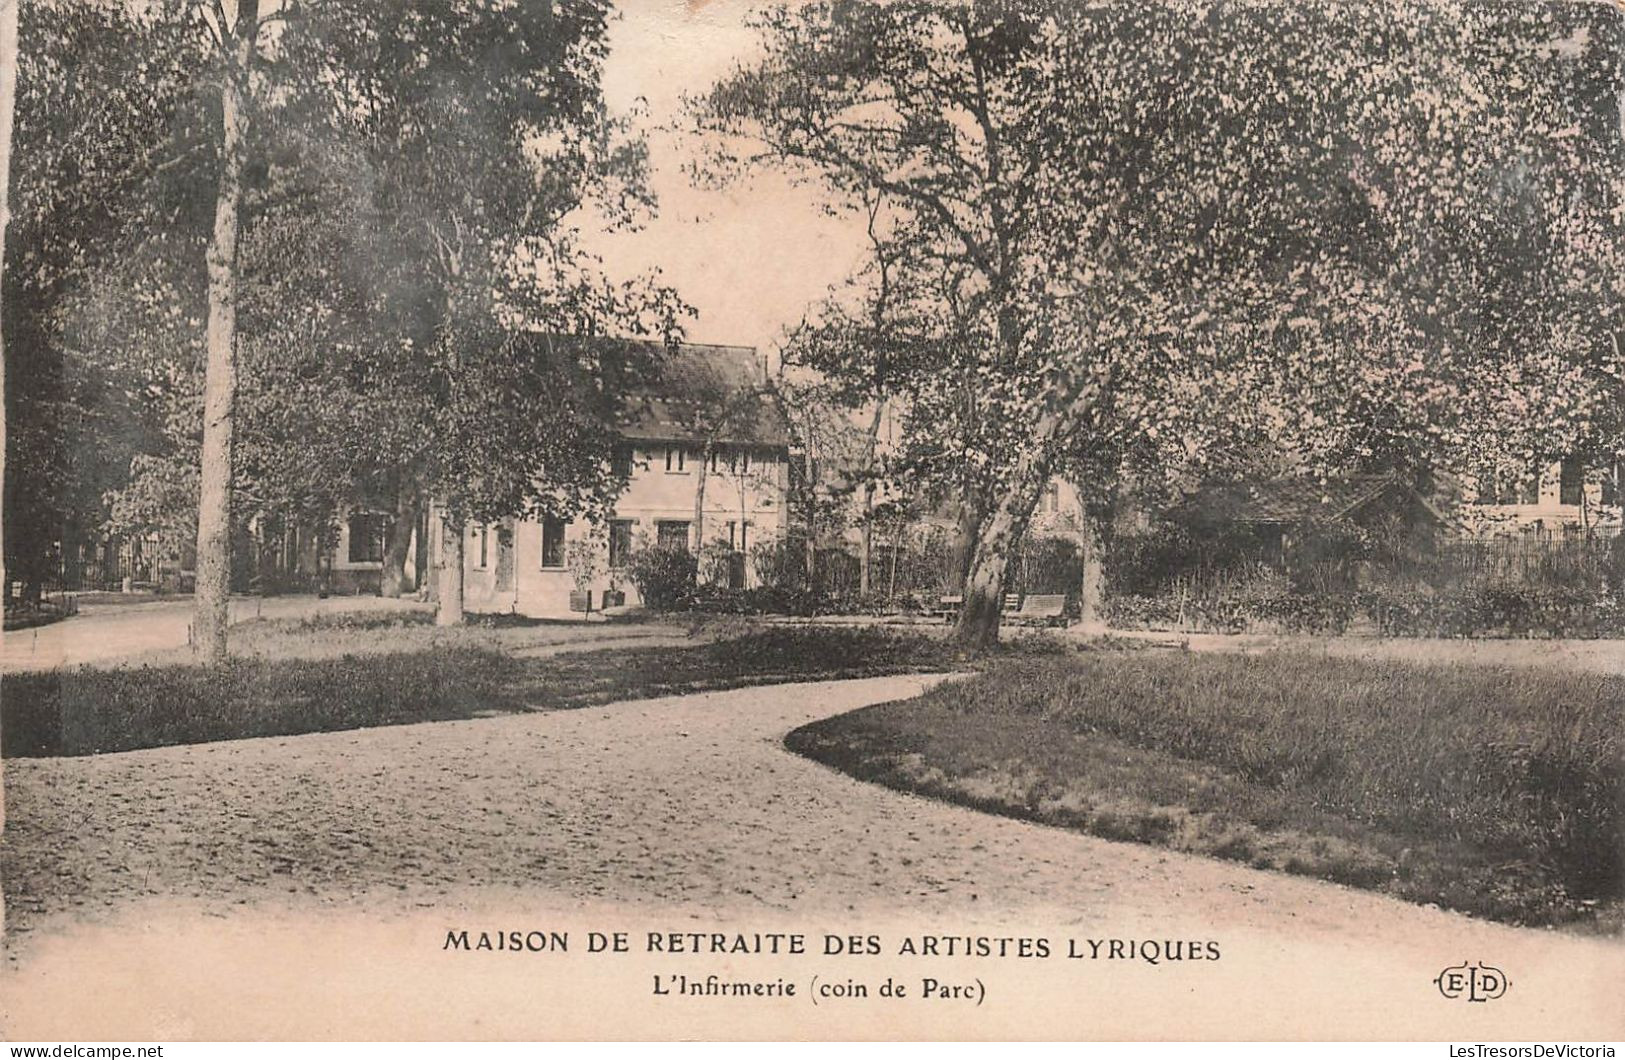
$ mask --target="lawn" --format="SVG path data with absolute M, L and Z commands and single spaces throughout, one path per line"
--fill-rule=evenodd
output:
M 378 615 L 264 624 L 238 638 L 247 653 L 216 669 L 184 664 L 81 668 L 7 675 L 0 696 L 0 748 L 7 757 L 79 755 L 171 745 L 576 708 L 623 700 L 778 682 L 871 676 L 952 666 L 952 648 L 942 637 L 819 627 L 769 627 L 732 623 L 698 630 L 682 643 L 569 650 L 569 642 L 584 626 L 532 630 L 524 645 L 547 653 L 527 656 L 503 628 L 436 631 L 420 618 Z M 324 646 L 312 656 L 304 653 L 307 641 Z M 259 652 L 269 644 L 279 649 L 275 656 Z M 666 639 L 683 636 L 674 626 Z
M 1146 843 L 1335 881 L 1514 923 L 1617 930 L 1625 903 L 1625 760 L 1625 679 L 1532 668 L 1441 667 L 1278 654 L 1246 658 L 1139 652 L 998 660 L 979 676 L 935 689 L 915 700 L 881 705 L 805 726 L 786 740 L 791 749 L 858 777 L 987 810 L 1111 838 Z

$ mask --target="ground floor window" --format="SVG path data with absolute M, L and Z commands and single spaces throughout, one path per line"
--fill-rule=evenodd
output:
M 659 521 L 657 525 L 657 546 L 662 549 L 682 550 L 686 551 L 689 545 L 690 525 L 689 521 Z
M 542 522 L 541 567 L 548 569 L 562 569 L 565 564 L 565 525 L 563 520 L 547 516 Z
M 489 562 L 489 526 L 481 525 L 474 531 L 477 547 L 477 558 L 476 567 L 480 569 L 488 568 Z
M 609 564 L 612 569 L 622 569 L 628 565 L 632 544 L 632 530 L 633 524 L 631 520 L 612 520 L 609 525 Z
M 1542 466 L 1538 464 L 1533 468 L 1522 472 L 1507 468 L 1487 468 L 1478 475 L 1478 498 L 1480 503 L 1507 505 L 1538 505 Z
M 383 558 L 387 521 L 385 516 L 372 514 L 352 514 L 348 521 L 348 561 L 352 563 L 380 563 Z
M 1578 457 L 1567 457 L 1560 463 L 1560 492 L 1559 503 L 1565 505 L 1582 505 L 1585 475 L 1583 462 Z

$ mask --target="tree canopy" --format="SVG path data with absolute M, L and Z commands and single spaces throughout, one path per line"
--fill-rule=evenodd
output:
M 871 346 L 835 312 L 826 320 L 853 339 L 822 366 L 905 398 L 939 474 L 957 474 L 978 537 L 960 632 L 975 642 L 992 636 L 1007 560 L 1049 475 L 1067 471 L 1103 503 L 1133 470 L 1154 478 L 1271 440 L 1317 463 L 1469 463 L 1581 440 L 1606 415 L 1597 366 L 1618 323 L 1621 202 L 1618 99 L 1609 89 L 1619 61 L 1619 17 L 1601 7 L 1508 7 L 1427 0 L 1369 7 L 1176 2 L 1158 5 L 828 0 L 759 16 L 764 56 L 727 76 L 691 108 L 711 147 L 708 172 L 725 179 L 771 164 L 824 189 L 834 206 L 884 205 L 882 258 L 910 296 L 893 301 L 887 342 Z M 911 356 L 895 357 L 903 333 Z

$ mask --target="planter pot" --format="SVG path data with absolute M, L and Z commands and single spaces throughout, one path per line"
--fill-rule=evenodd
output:
M 571 611 L 590 612 L 591 608 L 591 590 L 585 591 L 571 591 L 569 595 L 569 606 Z
M 621 590 L 607 590 L 602 593 L 601 606 L 604 609 L 616 607 L 621 607 L 625 605 L 625 592 Z

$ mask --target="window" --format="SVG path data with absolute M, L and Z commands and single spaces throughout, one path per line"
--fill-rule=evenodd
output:
M 687 551 L 689 542 L 690 526 L 689 521 L 659 521 L 657 525 L 657 546 L 662 549 L 666 549 Z
M 1578 506 L 1583 503 L 1583 498 L 1585 475 L 1583 462 L 1578 458 L 1573 456 L 1563 459 L 1560 466 L 1559 504 Z
M 1512 470 L 1487 468 L 1478 475 L 1478 503 L 1508 505 L 1532 505 L 1539 504 L 1540 470 L 1538 466 L 1532 470 L 1521 475 Z
M 561 519 L 546 517 L 542 521 L 541 551 L 540 564 L 543 569 L 559 569 L 565 566 L 565 524 Z
M 686 449 L 675 446 L 668 446 L 665 451 L 665 470 L 669 473 L 680 473 L 685 471 L 686 457 Z
M 1526 505 L 1536 505 L 1540 503 L 1540 491 L 1545 468 L 1544 461 L 1537 461 L 1534 466 L 1522 479 L 1519 502 Z
M 1052 481 L 1047 484 L 1044 495 L 1044 510 L 1049 513 L 1054 513 L 1058 511 L 1059 503 L 1059 482 Z
M 612 450 L 611 461 L 611 473 L 618 477 L 626 478 L 631 476 L 634 457 L 634 452 L 630 447 L 622 446 L 617 446 Z
M 1618 460 L 1606 468 L 1602 481 L 1602 490 L 1601 503 L 1605 506 L 1614 506 L 1621 503 L 1621 476 L 1625 474 L 1625 460 Z
M 481 569 L 488 567 L 489 557 L 489 527 L 482 525 L 473 531 L 474 535 L 477 540 L 477 559 L 476 568 Z
M 730 550 L 741 553 L 748 550 L 748 533 L 749 521 L 739 522 L 729 520 L 728 525 L 728 533 Z
M 349 517 L 348 524 L 348 560 L 352 563 L 380 563 L 383 558 L 387 520 L 383 515 L 356 514 Z
M 612 520 L 609 524 L 609 564 L 612 569 L 622 569 L 628 565 L 632 544 L 632 528 L 633 524 L 631 520 Z

